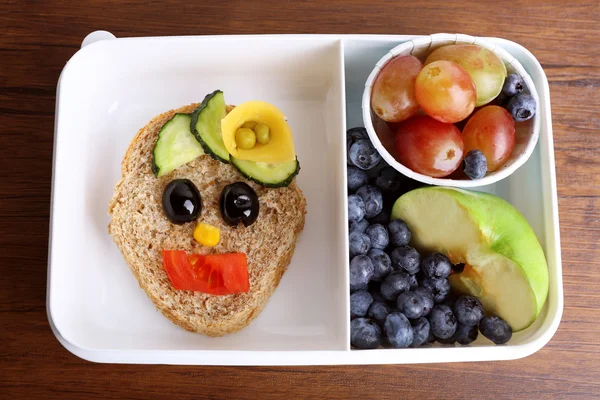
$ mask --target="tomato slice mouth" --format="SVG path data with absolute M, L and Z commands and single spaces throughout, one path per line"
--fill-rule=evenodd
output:
M 248 292 L 250 287 L 247 258 L 244 253 L 230 253 L 202 255 L 198 254 L 188 254 L 182 250 L 162 250 L 165 269 L 175 289 L 195 291 L 215 295 L 226 295 L 230 294 Z

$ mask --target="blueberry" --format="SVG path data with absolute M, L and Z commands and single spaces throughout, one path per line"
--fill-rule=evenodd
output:
M 428 320 L 424 317 L 420 317 L 420 318 L 410 321 L 412 326 L 413 334 L 413 340 L 410 347 L 417 347 L 427 343 L 430 333 L 430 325 Z
M 382 283 L 380 288 L 381 294 L 387 301 L 396 301 L 399 294 L 406 291 L 410 290 L 410 284 L 409 275 L 402 271 L 394 271 L 387 276 Z
M 453 345 L 457 342 L 456 341 L 455 335 L 453 335 L 449 338 L 444 339 L 438 338 L 435 339 L 441 344 L 448 345 Z
M 371 260 L 368 256 L 364 255 L 358 255 L 351 260 L 350 265 L 350 287 L 351 291 L 363 289 L 367 289 L 369 280 L 373 276 L 374 270 L 373 264 Z
M 427 316 L 431 311 L 434 306 L 434 297 L 432 292 L 428 289 L 424 287 L 418 287 L 411 290 L 421 296 L 423 303 L 423 309 L 422 316 Z
M 423 281 L 422 286 L 430 290 L 433 294 L 434 298 L 434 302 L 437 304 L 444 302 L 449 294 L 450 292 L 450 284 L 448 280 L 444 278 L 442 279 L 437 279 L 427 278 Z
M 390 273 L 392 271 L 390 258 L 383 250 L 379 249 L 371 249 L 367 255 L 371 260 L 373 264 L 374 268 L 374 273 L 371 279 L 374 281 L 381 281 L 385 279 Z
M 470 326 L 474 326 L 478 325 L 479 321 L 484 317 L 484 313 L 483 306 L 477 298 L 470 296 L 460 296 L 455 302 L 453 306 L 453 310 L 456 316 L 458 321 L 462 324 Z
M 473 180 L 482 178 L 486 176 L 487 170 L 487 161 L 483 153 L 479 150 L 470 150 L 467 154 L 463 160 L 463 171 L 469 178 Z
M 366 172 L 354 166 L 348 166 L 347 173 L 347 177 L 348 191 L 353 192 L 368 182 L 368 177 Z
M 440 253 L 433 253 L 425 257 L 424 257 L 421 263 L 421 267 L 426 277 L 435 279 L 446 278 L 449 276 L 452 271 L 452 265 L 449 259 L 444 255 Z
M 489 104 L 494 105 L 496 105 L 505 108 L 508 102 L 512 96 L 510 96 L 504 95 L 501 91 L 496 98 Z M 461 130 L 465 127 L 463 126 L 464 127 L 459 127 L 459 130 L 463 131 Z M 462 121 L 467 121 L 468 119 L 464 120 Z
M 346 136 L 347 146 L 347 161 L 348 165 L 353 165 L 352 161 L 350 160 L 349 153 L 351 147 L 357 140 L 364 139 L 368 139 L 368 133 L 364 127 L 358 127 L 347 130 Z
M 410 286 L 410 290 L 412 290 L 418 287 L 418 283 L 416 275 L 411 275 L 409 276 Z
M 366 212 L 365 214 L 366 218 L 370 218 L 374 217 L 380 213 L 383 209 L 383 200 L 381 192 L 376 186 L 370 185 L 365 185 L 357 190 L 356 195 L 360 196 L 365 204 L 365 208 Z
M 478 329 L 477 325 L 473 326 L 465 325 L 459 322 L 455 333 L 453 336 L 459 344 L 463 345 L 467 345 L 471 343 L 477 339 L 478 335 Z
M 367 254 L 371 246 L 369 237 L 366 234 L 358 232 L 351 232 L 349 235 L 349 247 L 350 259 L 357 255 L 363 254 Z
M 525 121 L 531 119 L 535 115 L 537 106 L 535 98 L 531 95 L 522 93 L 517 95 L 510 99 L 507 105 L 507 110 L 512 116 L 515 121 L 520 122 Z
M 384 324 L 384 330 L 389 343 L 395 348 L 404 348 L 409 346 L 413 340 L 413 331 L 410 323 L 406 316 L 398 312 L 393 312 L 388 315 Z
M 388 246 L 389 242 L 389 238 L 387 229 L 383 225 L 379 224 L 374 224 L 367 228 L 365 232 L 369 238 L 371 243 L 372 248 L 380 249 L 384 249 Z
M 366 128 L 362 127 L 355 127 L 348 129 L 346 133 L 348 140 L 352 139 L 354 141 L 361 139 L 368 138 L 368 134 Z
M 360 221 L 356 222 L 351 222 L 349 225 L 349 232 L 355 232 L 364 233 L 369 226 L 369 222 L 365 219 L 361 219 Z
M 351 318 L 360 317 L 365 317 L 369 308 L 373 302 L 373 298 L 369 292 L 365 290 L 358 290 L 351 294 L 350 299 L 350 304 Z
M 396 219 L 391 221 L 388 225 L 388 230 L 390 238 L 390 243 L 395 247 L 403 246 L 408 245 L 411 239 L 411 233 L 408 227 L 404 221 L 400 219 Z
M 390 211 L 384 207 L 381 212 L 372 218 L 369 219 L 369 222 L 373 224 L 381 224 L 385 225 L 389 223 L 390 217 Z
M 431 344 L 435 343 L 435 337 L 434 337 L 432 332 L 431 331 L 431 327 L 430 325 L 429 334 L 429 335 L 427 339 L 426 344 Z
M 455 293 L 451 292 L 441 304 L 444 304 L 448 306 L 453 309 L 455 301 L 456 301 L 458 296 Z
M 516 74 L 509 74 L 505 80 L 501 93 L 503 96 L 510 97 L 514 96 L 522 92 L 525 87 L 525 83 L 523 79 L 520 75 Z
M 375 323 L 369 319 L 365 318 L 356 318 L 351 321 L 351 344 L 358 349 L 376 349 L 381 343 L 382 335 L 380 327 Z
M 355 127 L 347 130 L 346 135 L 348 148 L 355 142 L 358 140 L 363 139 L 368 139 L 368 134 L 365 128 L 363 127 Z
M 423 310 L 424 302 L 421 296 L 414 292 L 408 291 L 400 294 L 397 299 L 397 309 L 407 317 L 407 318 L 412 319 L 418 318 L 422 316 Z
M 367 173 L 369 180 L 370 183 L 373 184 L 377 176 L 380 169 L 388 165 L 385 161 L 385 160 L 382 159 L 379 164 L 375 167 L 365 171 Z
M 368 139 L 359 139 L 350 146 L 348 154 L 349 159 L 352 164 L 363 170 L 368 170 L 375 167 L 380 163 L 381 159 L 380 155 Z
M 417 181 L 402 175 L 402 179 L 401 183 L 400 188 L 397 192 L 392 193 L 393 197 L 393 202 L 400 196 L 408 192 L 421 187 L 426 187 L 430 185 Z
M 365 203 L 361 197 L 355 194 L 348 196 L 348 218 L 349 222 L 357 222 L 363 219 L 366 213 Z
M 496 344 L 503 344 L 509 341 L 512 336 L 512 329 L 504 320 L 499 317 L 495 316 L 481 318 L 482 319 L 479 324 L 479 329 L 484 336 Z
M 381 302 L 388 302 L 383 297 L 380 292 L 380 287 L 381 283 L 376 281 L 371 280 L 368 285 L 368 290 L 370 294 L 371 294 L 374 300 L 374 301 Z
M 460 263 L 453 265 L 452 269 L 454 273 L 462 273 L 464 270 L 465 264 L 463 263 Z
M 443 305 L 436 305 L 432 310 L 428 317 L 433 335 L 438 339 L 448 339 L 453 336 L 457 328 L 457 320 L 450 307 Z
M 427 278 L 422 270 L 420 270 L 416 275 L 419 286 L 423 286 L 423 283 L 426 278 L 427 280 Z
M 396 270 L 403 270 L 408 273 L 412 275 L 416 274 L 419 270 L 420 260 L 420 256 L 418 252 L 414 248 L 407 246 L 401 246 L 396 248 L 391 252 L 390 256 L 392 263 L 392 267 Z
M 387 193 L 394 193 L 400 190 L 402 181 L 404 180 L 404 176 L 392 167 L 385 167 L 380 170 L 375 180 L 375 184 L 382 192 Z
M 392 311 L 392 309 L 387 303 L 379 301 L 374 301 L 369 308 L 367 314 L 368 317 L 377 323 L 382 327 L 387 317 Z

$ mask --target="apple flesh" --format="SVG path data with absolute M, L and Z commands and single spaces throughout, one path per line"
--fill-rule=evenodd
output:
M 423 252 L 440 252 L 448 256 L 454 264 L 465 263 L 464 272 L 451 275 L 449 279 L 453 290 L 477 297 L 482 303 L 486 312 L 503 318 L 515 332 L 523 330 L 533 323 L 541 311 L 548 293 L 548 269 L 543 251 L 532 229 L 526 220 L 512 205 L 500 198 L 489 194 L 442 187 L 428 187 L 414 190 L 400 197 L 395 203 L 392 210 L 392 219 L 400 218 L 406 222 L 412 233 L 411 245 Z

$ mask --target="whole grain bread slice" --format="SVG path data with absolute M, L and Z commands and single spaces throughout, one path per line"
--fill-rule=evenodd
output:
M 160 114 L 138 131 L 128 148 L 122 163 L 122 178 L 116 185 L 109 207 L 109 213 L 112 217 L 108 229 L 141 287 L 159 310 L 174 323 L 190 331 L 213 336 L 219 336 L 238 331 L 248 325 L 263 309 L 277 286 L 291 260 L 297 239 L 304 226 L 307 202 L 294 180 L 287 188 L 267 189 L 246 179 L 233 167 L 204 155 L 157 179 L 151 171 L 152 151 L 161 127 L 176 113 L 191 113 L 198 104 L 193 104 Z M 215 253 L 244 252 L 248 260 L 250 292 L 218 296 L 196 292 L 175 290 L 163 268 L 162 249 L 179 250 L 200 254 Z M 199 221 L 180 225 L 171 224 L 163 212 L 161 202 L 164 188 L 172 179 L 189 178 L 198 188 L 204 204 Z M 222 220 L 219 209 L 219 199 L 222 189 L 228 184 L 241 181 L 248 184 L 255 190 L 259 198 L 260 210 L 258 220 L 249 227 L 231 227 Z M 198 222 L 205 222 L 221 228 L 221 242 L 211 249 L 198 244 L 193 237 L 193 231 Z

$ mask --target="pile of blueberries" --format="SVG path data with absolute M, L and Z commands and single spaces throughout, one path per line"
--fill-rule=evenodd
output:
M 403 193 L 418 187 L 418 183 L 400 175 L 397 171 L 385 164 L 369 140 L 365 128 L 357 127 L 347 131 L 348 155 L 348 202 L 350 273 L 351 343 L 357 349 L 373 349 L 382 345 L 395 348 L 414 347 L 430 344 L 436 341 L 443 344 L 469 344 L 477 339 L 479 331 L 496 344 L 506 343 L 512 337 L 512 330 L 506 322 L 495 316 L 485 316 L 482 304 L 474 297 L 453 295 L 448 278 L 450 274 L 462 272 L 464 264 L 453 265 L 445 255 L 438 253 L 422 256 L 417 250 L 409 246 L 411 232 L 405 222 L 399 219 L 390 220 L 390 211 L 394 201 Z

